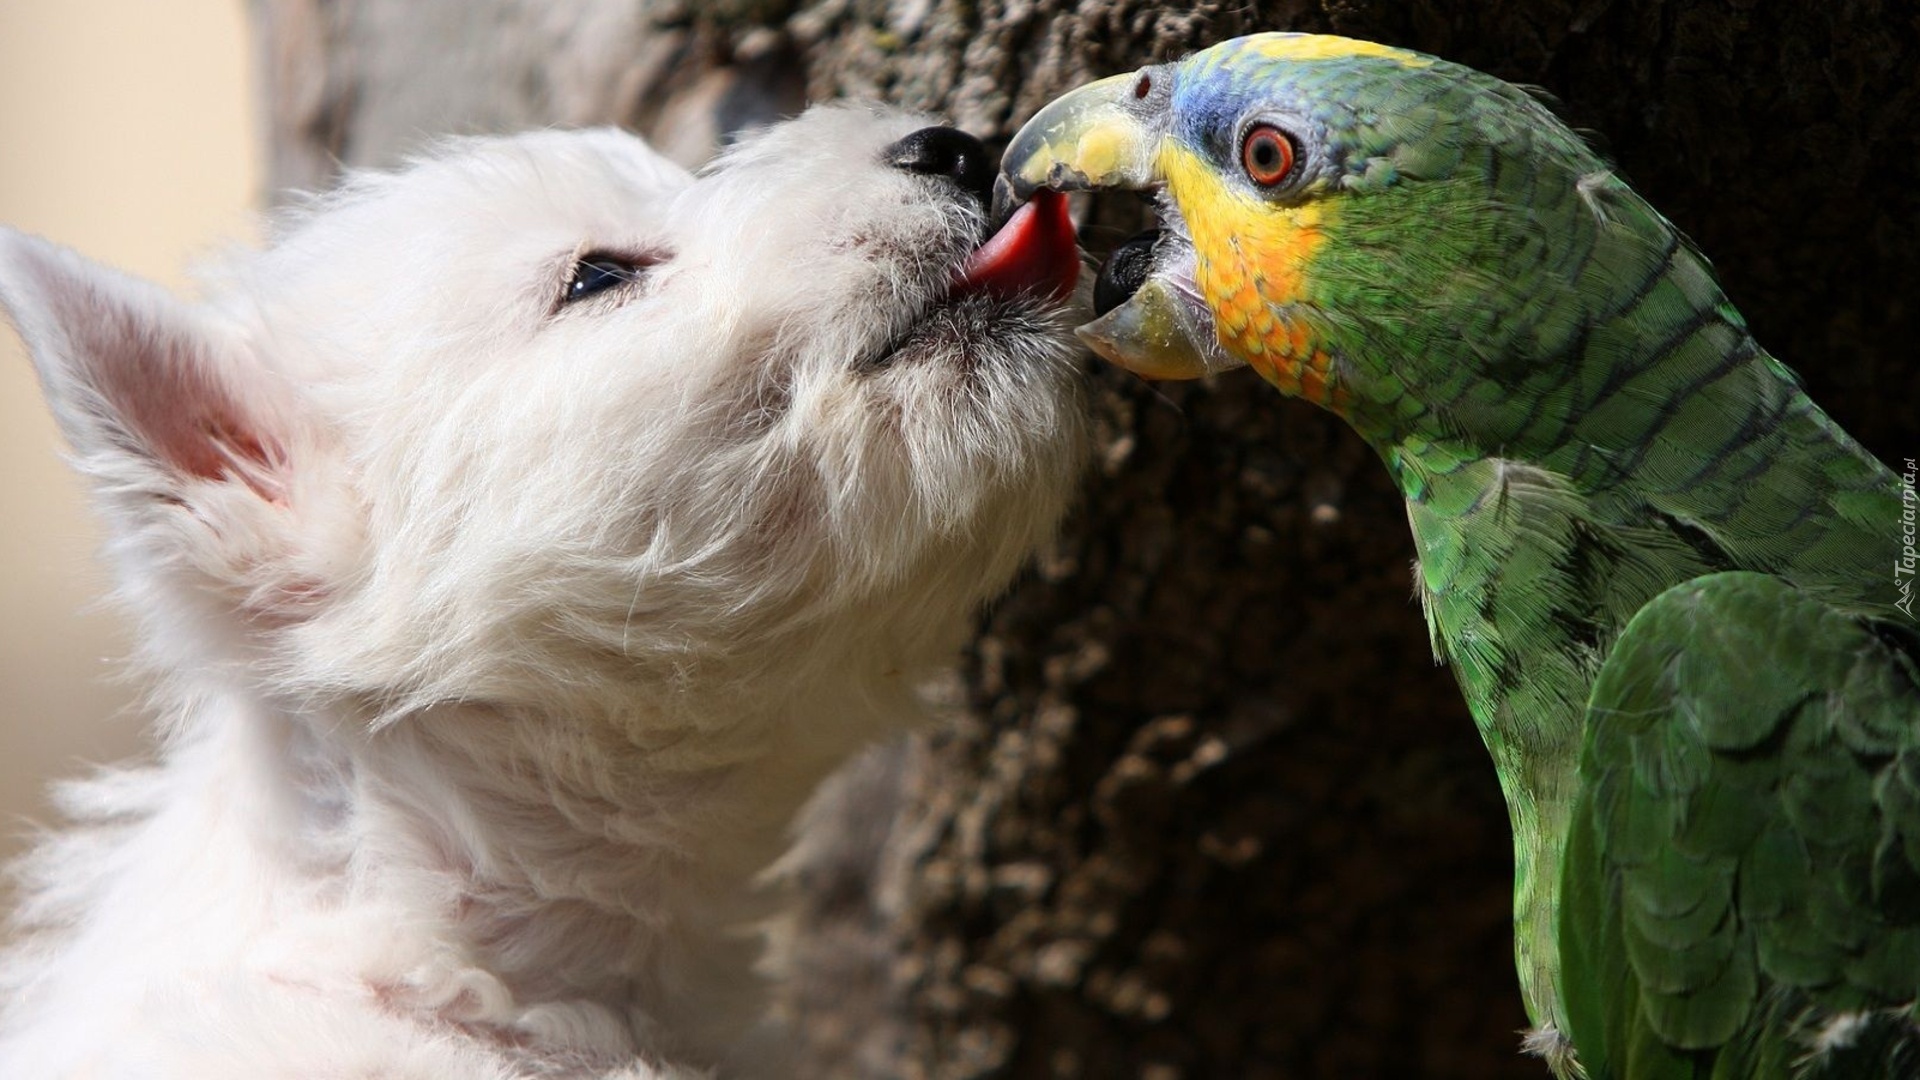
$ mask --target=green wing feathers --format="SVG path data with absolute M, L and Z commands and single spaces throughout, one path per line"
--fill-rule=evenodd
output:
M 1603 667 L 1591 693 L 1581 770 L 1584 784 L 1563 869 L 1562 986 L 1572 1038 L 1594 1080 L 1778 1076 L 1864 1079 L 1920 1076 L 1920 1035 L 1911 1024 L 1920 987 L 1920 688 L 1911 643 L 1896 630 L 1853 617 L 1770 575 L 1729 571 L 1669 588 L 1632 619 Z

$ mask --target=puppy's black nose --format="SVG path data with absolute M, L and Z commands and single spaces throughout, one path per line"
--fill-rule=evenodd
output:
M 984 144 L 973 136 L 952 127 L 929 127 L 911 133 L 887 148 L 883 159 L 892 166 L 927 175 L 949 177 L 984 203 L 990 198 L 995 166 Z

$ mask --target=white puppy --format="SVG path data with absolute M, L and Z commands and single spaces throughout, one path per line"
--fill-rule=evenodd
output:
M 737 1074 L 761 1006 L 751 928 L 770 914 L 754 878 L 780 853 L 792 814 L 825 773 L 868 741 L 916 722 L 913 682 L 963 641 L 971 614 L 1055 528 L 1077 477 L 1083 433 L 1066 298 L 1077 264 L 1059 205 L 1021 212 L 986 245 L 989 163 L 978 143 L 913 117 L 845 107 L 817 109 L 740 147 L 696 179 L 619 132 L 550 133 L 462 143 L 399 174 L 358 177 L 209 280 L 210 301 L 192 306 L 45 243 L 0 231 L 0 296 L 33 353 L 49 399 L 109 526 L 113 558 L 165 711 L 157 766 L 107 773 L 64 790 L 73 826 L 47 838 L 25 867 L 16 949 L 5 961 L 0 1076 L 12 1078 L 505 1078 L 672 1075 L 680 1067 Z

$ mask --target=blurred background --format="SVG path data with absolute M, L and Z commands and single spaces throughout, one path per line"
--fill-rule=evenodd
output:
M 34 0 L 0 0 L 0 224 L 45 236 L 119 268 L 184 289 L 184 268 L 196 255 L 250 236 L 259 183 L 243 0 L 106 0 L 66 5 Z M 0 859 L 16 852 L 33 823 L 49 821 L 46 782 L 138 751 L 143 718 L 131 706 L 139 687 L 119 674 L 126 649 L 118 614 L 102 602 L 109 578 L 97 565 L 98 536 L 77 482 L 59 458 L 61 448 L 16 336 L 0 328 Z

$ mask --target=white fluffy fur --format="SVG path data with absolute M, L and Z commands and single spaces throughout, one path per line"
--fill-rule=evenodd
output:
M 962 641 L 971 614 L 1052 531 L 1070 495 L 1083 442 L 1067 315 L 1041 301 L 946 294 L 953 268 L 982 237 L 984 210 L 949 182 L 884 166 L 880 150 L 926 120 L 845 107 L 819 109 L 748 142 L 696 179 L 619 132 L 549 133 L 460 143 L 398 174 L 360 176 L 208 279 L 209 302 L 193 306 L 47 244 L 0 230 L 0 290 L 111 530 L 110 553 L 161 689 L 163 743 L 156 767 L 109 772 L 63 790 L 74 825 L 47 838 L 24 867 L 18 949 L 5 961 L 0 1076 L 11 1078 L 508 1078 L 746 1073 L 761 1000 L 751 968 L 770 903 L 754 879 L 779 854 L 792 814 L 823 775 L 863 744 L 920 716 L 910 686 Z M 660 256 L 639 283 L 566 306 L 558 302 L 578 255 L 601 250 Z

